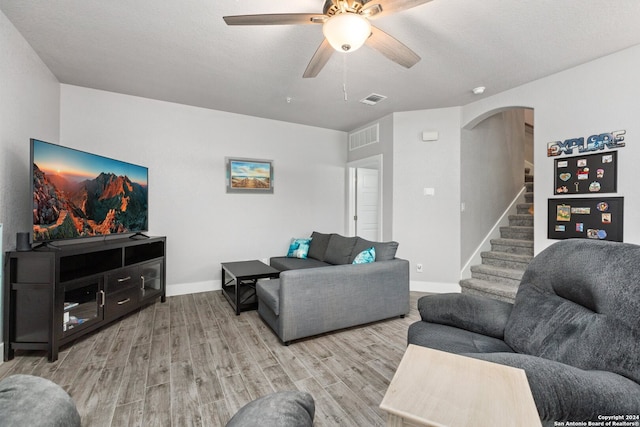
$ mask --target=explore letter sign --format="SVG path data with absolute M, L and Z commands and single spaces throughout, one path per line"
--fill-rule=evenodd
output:
M 559 156 L 563 154 L 568 155 L 573 155 L 574 149 L 578 149 L 578 153 L 586 153 L 606 149 L 613 149 L 625 146 L 625 138 L 626 130 L 620 130 L 612 132 L 589 136 L 585 141 L 584 137 L 567 139 L 563 141 L 548 142 L 547 152 L 549 157 Z

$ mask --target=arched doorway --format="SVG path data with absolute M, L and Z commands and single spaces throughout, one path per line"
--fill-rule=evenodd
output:
M 481 277 L 491 280 L 501 280 L 501 274 L 517 285 L 520 266 L 526 266 L 528 254 L 533 252 L 533 217 L 528 212 L 533 202 L 533 110 L 521 107 L 505 107 L 482 114 L 463 127 L 461 134 L 461 225 L 461 279 Z M 521 244 L 525 256 L 508 254 L 521 251 Z M 506 247 L 512 243 L 518 246 Z M 513 266 L 517 271 L 510 271 Z

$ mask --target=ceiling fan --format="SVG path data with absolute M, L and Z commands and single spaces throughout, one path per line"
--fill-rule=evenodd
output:
M 314 54 L 303 75 L 304 78 L 316 77 L 328 61 L 334 51 L 351 52 L 365 44 L 377 50 L 389 59 L 407 68 L 412 67 L 421 59 L 414 51 L 387 33 L 370 24 L 369 19 L 376 19 L 397 12 L 418 6 L 432 0 L 326 0 L 324 6 L 322 14 L 311 13 L 269 14 L 226 16 L 222 18 L 229 25 L 285 25 L 308 24 L 322 24 L 325 38 Z

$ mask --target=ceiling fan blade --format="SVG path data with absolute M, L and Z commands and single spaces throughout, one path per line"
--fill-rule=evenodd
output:
M 315 13 L 294 13 L 290 14 L 269 14 L 247 15 L 224 16 L 223 19 L 229 25 L 288 25 L 307 24 L 322 23 L 328 18 L 324 15 Z
M 377 13 L 372 14 L 371 17 L 375 19 L 394 13 L 409 9 L 429 2 L 433 0 L 372 0 L 364 7 L 367 9 L 372 7 L 377 4 L 381 7 L 381 11 Z
M 371 47 L 377 50 L 389 59 L 407 68 L 410 68 L 422 59 L 413 51 L 408 47 L 390 35 L 372 25 L 371 30 L 371 36 L 367 39 L 366 44 Z
M 303 78 L 311 78 L 316 77 L 328 61 L 332 55 L 334 50 L 331 46 L 326 38 L 325 38 L 314 54 L 307 67 L 303 75 Z

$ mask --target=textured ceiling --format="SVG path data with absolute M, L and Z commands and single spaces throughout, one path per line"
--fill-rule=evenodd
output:
M 366 46 L 350 54 L 335 53 L 315 79 L 302 79 L 304 69 L 323 38 L 321 25 L 287 26 L 226 26 L 222 16 L 265 13 L 321 12 L 324 0 L 193 0 L 171 1 L 145 0 L 0 0 L 0 8 L 61 82 L 69 84 L 296 123 L 347 131 L 393 112 L 465 105 L 479 97 L 470 92 L 476 86 L 488 87 L 482 98 L 640 43 L 640 0 L 436 0 L 371 22 L 400 40 L 423 57 L 412 69 L 405 69 Z M 389 97 L 373 107 L 357 102 L 373 92 Z

